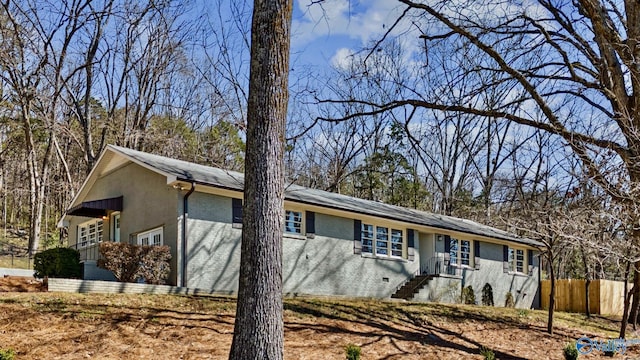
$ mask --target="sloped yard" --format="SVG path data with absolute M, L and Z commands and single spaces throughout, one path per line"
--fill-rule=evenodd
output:
M 482 359 L 478 352 L 482 345 L 493 349 L 499 359 L 562 359 L 562 348 L 569 341 L 586 335 L 603 339 L 616 337 L 617 322 L 601 317 L 587 319 L 582 315 L 559 313 L 557 332 L 552 336 L 544 333 L 546 312 L 472 306 L 370 301 L 357 301 L 300 298 L 285 300 L 285 356 L 289 359 L 345 359 L 344 346 L 350 343 L 362 346 L 362 359 Z M 0 348 L 13 348 L 21 359 L 223 359 L 227 357 L 232 337 L 235 306 L 234 298 L 216 297 L 191 297 L 164 295 L 90 295 L 41 292 L 37 293 L 3 292 L 0 296 Z M 616 358 L 636 357 L 640 352 L 634 349 Z M 8 290 L 7 279 L 0 279 L 0 291 Z M 585 358 L 598 358 L 591 354 Z

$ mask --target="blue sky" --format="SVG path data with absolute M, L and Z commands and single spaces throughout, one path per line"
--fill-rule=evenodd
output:
M 371 0 L 367 1 L 349 0 L 325 0 L 320 3 L 314 3 L 310 0 L 294 0 L 291 47 L 294 62 L 322 67 L 333 63 L 342 61 L 352 50 L 356 50 L 368 42 L 381 36 L 395 20 L 399 14 L 398 10 L 400 2 L 392 0 Z
M 299 68 L 314 67 L 313 72 L 328 70 L 330 65 L 344 62 L 352 52 L 358 50 L 371 41 L 379 39 L 396 20 L 403 8 L 402 4 L 395 0 L 294 0 L 291 39 L 291 64 L 294 69 Z M 234 0 L 196 0 L 190 16 L 206 15 L 214 26 L 219 25 L 229 28 L 234 37 L 235 26 L 232 22 L 232 6 L 240 10 L 244 29 L 250 29 L 252 1 L 233 3 Z M 231 41 L 239 42 L 240 38 Z M 249 56 L 247 52 L 241 56 Z M 222 12 L 218 18 L 218 11 Z

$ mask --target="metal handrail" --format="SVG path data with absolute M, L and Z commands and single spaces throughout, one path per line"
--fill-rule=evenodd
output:
M 69 246 L 69 248 L 75 249 L 75 250 L 79 251 L 80 255 L 80 261 L 91 260 L 97 260 L 100 258 L 99 247 L 99 243 L 88 244 L 83 247 L 81 243 L 77 243 Z
M 422 266 L 420 270 L 420 274 L 425 275 L 460 275 L 461 269 L 457 266 L 452 266 L 449 262 L 443 255 L 439 256 L 435 256 L 429 259 L 424 266 Z
M 396 292 L 406 284 L 410 282 L 414 277 L 422 275 L 433 275 L 431 276 L 449 275 L 456 276 L 461 274 L 461 268 L 457 266 L 450 265 L 448 261 L 443 254 L 439 256 L 435 256 L 429 259 L 428 260 L 425 265 L 421 267 L 418 271 L 414 272 L 410 277 L 406 279 L 396 286 Z

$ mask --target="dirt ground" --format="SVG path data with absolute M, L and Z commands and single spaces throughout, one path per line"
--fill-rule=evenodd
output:
M 581 315 L 558 313 L 555 336 L 545 333 L 546 312 L 474 306 L 352 300 L 297 298 L 285 300 L 285 359 L 344 359 L 346 344 L 361 345 L 363 359 L 482 359 L 479 349 L 483 346 L 493 349 L 498 359 L 563 359 L 562 350 L 566 343 L 585 335 L 602 339 L 615 338 L 617 321 L 600 317 L 588 319 Z M 16 350 L 18 359 L 227 359 L 232 337 L 236 299 L 223 297 L 193 297 L 162 295 L 97 295 L 36 292 L 44 289 L 40 283 L 32 279 L 0 278 L 0 348 Z M 640 359 L 640 350 L 631 348 L 623 355 L 615 355 L 619 359 Z M 600 358 L 595 352 L 582 358 Z
M 42 281 L 31 278 L 19 277 L 7 276 L 0 279 L 0 292 L 37 292 L 46 291 L 46 285 L 44 285 Z

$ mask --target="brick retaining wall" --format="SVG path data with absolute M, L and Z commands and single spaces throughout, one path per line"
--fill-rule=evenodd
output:
M 171 286 L 165 285 L 155 285 L 132 283 L 127 283 L 108 281 L 48 278 L 48 292 L 93 293 L 115 293 L 138 294 L 142 293 L 153 294 L 168 294 L 191 295 L 233 295 L 231 294 L 205 290 Z
M 29 277 L 33 277 L 34 275 L 34 270 L 30 269 L 25 269 L 5 268 L 0 268 L 0 277 L 3 276 L 14 276 Z

